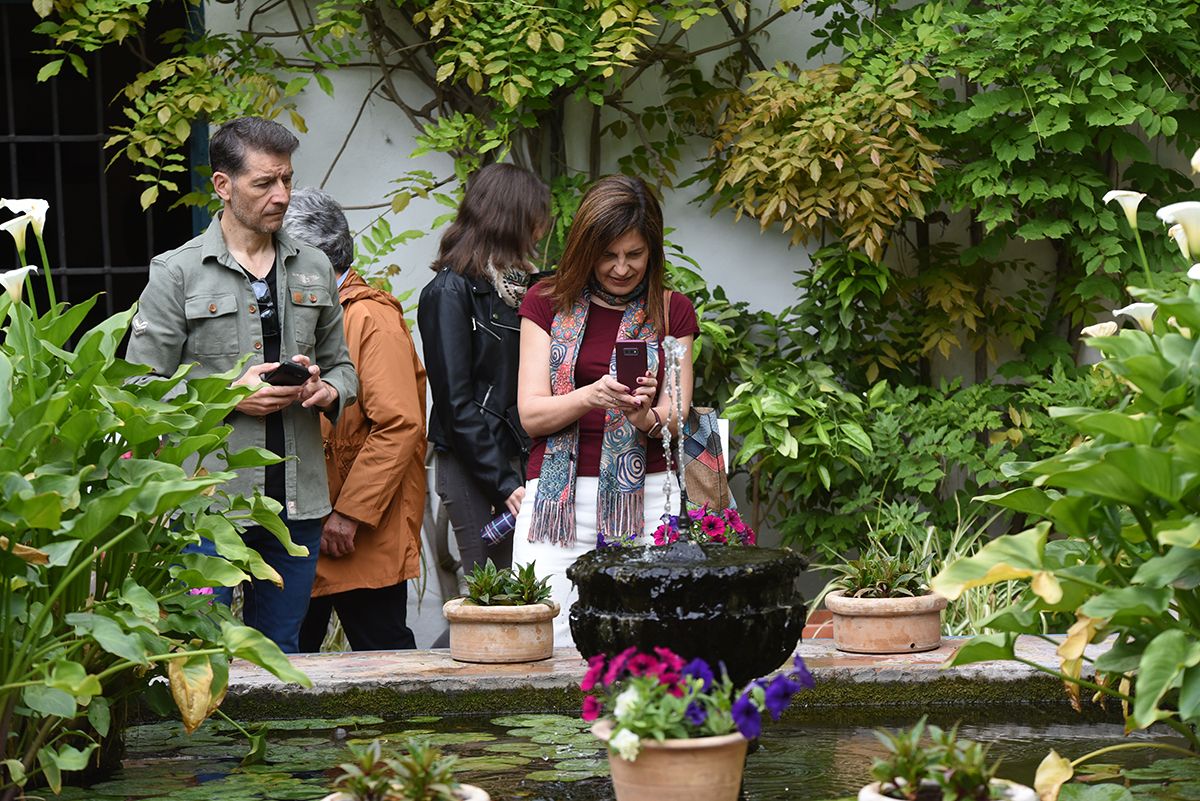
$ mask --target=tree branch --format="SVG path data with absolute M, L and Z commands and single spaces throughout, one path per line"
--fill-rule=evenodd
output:
M 319 188 L 324 189 L 336 165 L 347 148 L 349 141 L 357 127 L 371 98 L 386 78 L 386 75 L 377 80 L 371 87 L 366 94 L 351 125 L 344 138 L 342 143 L 333 159 L 320 183 Z

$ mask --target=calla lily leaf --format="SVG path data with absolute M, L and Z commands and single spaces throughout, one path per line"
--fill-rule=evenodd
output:
M 1200 549 L 1174 546 L 1166 554 L 1149 559 L 1140 566 L 1134 575 L 1133 583 L 1158 588 L 1172 586 L 1182 590 L 1190 590 L 1200 586 Z
M 1164 613 L 1168 607 L 1173 594 L 1169 589 L 1140 586 L 1130 586 L 1111 589 L 1094 596 L 1080 608 L 1080 614 L 1095 618 L 1156 618 Z
M 1181 682 L 1179 701 L 1179 710 L 1180 716 L 1185 722 L 1195 725 L 1200 719 L 1200 665 L 1196 665 L 1185 670 Z
M 1039 797 L 1039 801 L 1056 801 L 1061 787 L 1072 778 L 1074 772 L 1070 762 L 1052 749 L 1038 766 L 1033 786 Z
M 43 551 L 20 543 L 15 543 L 12 548 L 13 555 L 29 564 L 45 565 L 49 563 L 50 559 L 49 555 Z M 9 548 L 9 539 L 4 536 L 0 536 L 0 551 L 7 551 Z
M 1139 664 L 1133 708 L 1130 721 L 1136 728 L 1143 729 L 1157 721 L 1170 716 L 1170 711 L 1159 709 L 1159 702 L 1179 681 L 1184 670 L 1200 664 L 1200 642 L 1193 642 L 1182 629 L 1170 629 L 1159 634 L 1146 646 Z
M 981 662 L 1004 660 L 1011 660 L 1015 658 L 1015 652 L 1014 648 L 1016 635 L 1012 633 L 995 633 L 977 636 L 957 649 L 953 655 L 945 663 L 944 667 L 956 667 Z
M 958 560 L 946 566 L 931 582 L 931 589 L 949 600 L 956 600 L 963 592 L 974 587 L 985 586 L 1002 581 L 1031 578 L 1034 573 L 1043 569 L 1043 553 L 1050 526 L 1048 522 L 1044 522 L 1019 534 L 1000 538 L 990 542 L 973 556 Z

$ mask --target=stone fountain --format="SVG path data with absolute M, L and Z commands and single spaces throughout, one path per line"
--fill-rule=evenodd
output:
M 616 653 L 632 645 L 646 651 L 656 646 L 666 647 L 687 658 L 700 657 L 714 665 L 722 661 L 735 683 L 743 683 L 779 668 L 793 652 L 804 627 L 805 605 L 798 586 L 807 560 L 792 550 L 693 543 L 682 540 L 667 547 L 617 547 L 598 549 L 581 556 L 566 572 L 578 589 L 579 599 L 570 609 L 569 624 L 577 648 L 585 657 L 600 653 Z M 670 336 L 664 341 L 667 389 L 676 400 L 676 419 L 684 419 L 679 404 L 679 368 L 684 351 Z M 686 509 L 686 480 L 681 468 L 677 473 L 681 510 Z M 671 459 L 671 441 L 665 441 L 669 464 L 681 465 L 682 448 L 677 439 L 676 459 Z M 666 488 L 670 510 L 672 493 L 670 480 Z M 680 523 L 687 527 L 687 514 L 680 513 Z

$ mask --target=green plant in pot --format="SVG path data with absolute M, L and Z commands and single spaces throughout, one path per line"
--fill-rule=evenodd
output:
M 996 777 L 1000 761 L 988 761 L 986 745 L 958 738 L 956 726 L 948 730 L 927 723 L 923 716 L 912 728 L 896 731 L 877 730 L 876 735 L 884 747 L 887 755 L 874 761 L 871 772 L 875 782 L 862 788 L 858 795 L 859 801 L 882 801 L 887 798 L 902 801 L 988 801 L 992 799 L 1006 799 L 1010 801 L 1035 801 L 1036 795 L 1032 789 Z
M 490 795 L 480 788 L 457 782 L 454 778 L 457 756 L 445 755 L 422 739 L 406 739 L 403 753 L 384 755 L 379 739 L 369 743 L 349 745 L 351 760 L 338 766 L 341 772 L 334 783 L 336 790 L 321 801 L 489 801 Z
M 930 556 L 922 558 L 896 540 L 896 548 L 889 548 L 883 536 L 874 530 L 856 559 L 845 559 L 820 566 L 835 573 L 813 606 L 822 601 L 832 614 L 835 647 L 846 652 L 876 654 L 915 652 L 935 649 L 941 645 L 941 612 L 946 606 L 946 599 L 930 591 L 926 579 Z
M 450 625 L 450 656 L 458 661 L 492 663 L 530 662 L 549 658 L 553 652 L 553 619 L 559 612 L 559 605 L 552 601 L 548 578 L 537 578 L 534 562 L 512 568 L 497 568 L 490 559 L 484 564 L 478 565 L 466 576 L 467 596 L 446 601 L 442 611 Z
M 46 275 L 50 308 L 40 314 L 27 291 L 30 269 L 0 272 L 0 488 L 0 799 L 10 801 L 43 786 L 58 793 L 67 774 L 112 765 L 119 759 L 127 705 L 138 698 L 166 710 L 174 703 L 189 733 L 217 709 L 226 692 L 230 661 L 236 657 L 260 665 L 286 681 L 309 684 L 271 641 L 233 619 L 226 607 L 213 605 L 204 588 L 236 585 L 250 576 L 279 578 L 237 535 L 245 525 L 262 524 L 293 548 L 274 503 L 260 497 L 228 497 L 220 488 L 233 474 L 194 468 L 203 457 L 218 456 L 230 469 L 265 464 L 269 457 L 260 451 L 228 452 L 226 417 L 247 391 L 230 387 L 233 374 L 190 379 L 185 369 L 168 380 L 139 383 L 147 369 L 116 357 L 134 311 L 130 310 L 83 331 L 81 327 L 96 299 L 74 305 L 53 302 L 53 287 Z M 221 558 L 183 552 L 203 535 L 214 541 Z M 30 223 L 41 248 L 42 218 Z

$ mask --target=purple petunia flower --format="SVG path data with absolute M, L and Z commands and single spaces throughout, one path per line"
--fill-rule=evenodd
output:
M 707 692 L 712 686 L 714 679 L 714 675 L 710 667 L 703 659 L 696 658 L 683 667 L 682 671 L 684 675 L 700 679 L 703 682 L 702 691 Z
M 815 685 L 815 681 L 801 656 L 797 654 L 794 659 L 794 668 L 791 677 L 795 682 L 799 684 L 800 689 L 812 689 Z
M 792 681 L 788 676 L 781 674 L 776 676 L 766 688 L 764 701 L 772 720 L 777 721 L 790 703 L 792 696 L 801 689 L 799 683 Z
M 752 739 L 760 735 L 762 723 L 760 712 L 751 700 L 748 693 L 744 693 L 732 704 L 731 715 L 740 733 L 747 739 Z
M 703 725 L 707 717 L 707 714 L 703 706 L 695 702 L 691 702 L 688 706 L 685 712 L 685 718 L 688 723 L 696 727 Z

